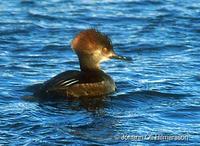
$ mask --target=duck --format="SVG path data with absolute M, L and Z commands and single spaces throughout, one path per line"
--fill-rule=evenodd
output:
M 112 59 L 127 60 L 131 59 L 128 57 L 120 56 L 116 54 L 113 48 L 112 42 L 110 38 L 105 34 L 95 29 L 91 28 L 89 29 L 83 30 L 78 33 L 71 42 L 71 47 L 73 51 L 77 54 L 80 66 L 80 70 L 69 70 L 61 73 L 44 82 L 34 91 L 33 95 L 40 98 L 50 99 L 67 98 L 93 97 L 104 97 L 115 92 L 116 90 L 116 85 L 114 81 L 111 76 L 107 74 L 101 69 L 100 64 L 105 61 Z

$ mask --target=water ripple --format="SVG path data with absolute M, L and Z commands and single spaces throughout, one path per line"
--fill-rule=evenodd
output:
M 199 121 L 200 116 L 198 112 L 200 108 L 199 91 L 200 80 L 199 67 L 199 49 L 200 3 L 194 0 L 172 1 L 134 0 L 121 0 L 83 1 L 47 0 L 40 1 L 26 0 L 15 1 L 8 0 L 0 2 L 0 98 L 0 144 L 5 145 L 11 144 L 16 145 L 71 145 L 75 144 L 96 145 L 174 145 L 186 144 L 191 145 L 198 145 L 200 128 Z M 81 29 L 96 28 L 111 36 L 115 51 L 119 54 L 132 57 L 133 60 L 129 62 L 113 61 L 103 63 L 102 68 L 111 75 L 116 82 L 117 92 L 104 99 L 87 99 L 76 101 L 47 102 L 25 101 L 19 97 L 30 94 L 24 89 L 29 85 L 38 84 L 65 70 L 79 70 L 78 58 L 71 49 L 70 43 L 73 38 Z M 149 135 L 188 135 L 189 141 L 124 141 L 120 138 L 125 135 L 144 136 Z

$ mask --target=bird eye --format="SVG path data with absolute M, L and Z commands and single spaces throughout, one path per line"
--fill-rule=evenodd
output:
M 103 52 L 108 52 L 108 48 L 105 47 L 103 48 L 102 49 Z

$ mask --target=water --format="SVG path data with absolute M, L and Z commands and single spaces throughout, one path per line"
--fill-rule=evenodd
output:
M 119 145 L 153 145 L 157 144 L 166 145 L 189 144 L 196 145 L 200 142 L 199 138 L 200 124 L 200 100 L 199 96 L 200 88 L 200 52 L 200 2 L 195 0 L 168 0 L 164 1 L 148 0 L 103 0 L 89 1 L 45 0 L 41 1 L 27 0 L 7 0 L 0 2 L 0 113 L 0 144 L 5 145 L 53 145 L 76 144 Z M 129 63 L 114 61 L 103 63 L 102 68 L 113 77 L 116 82 L 118 89 L 116 93 L 106 98 L 81 101 L 45 103 L 31 102 L 24 101 L 21 97 L 29 93 L 24 89 L 29 85 L 42 82 L 63 71 L 71 69 L 79 69 L 77 56 L 70 50 L 70 41 L 79 31 L 91 27 L 97 28 L 111 37 L 116 51 L 122 55 L 132 57 L 133 61 Z M 152 135 L 177 136 L 186 136 L 184 141 L 148 140 L 134 140 L 125 136 L 154 136 Z

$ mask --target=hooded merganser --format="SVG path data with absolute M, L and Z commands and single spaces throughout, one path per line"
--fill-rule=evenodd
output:
M 115 83 L 112 78 L 101 70 L 99 64 L 103 61 L 107 60 L 111 58 L 119 59 L 123 60 L 127 60 L 128 58 L 116 55 L 113 49 L 112 43 L 108 36 L 94 29 L 89 29 L 82 31 L 72 40 L 71 45 L 72 49 L 73 49 L 79 58 L 80 66 L 81 71 L 66 71 L 60 74 L 59 74 L 47 81 L 42 84 L 41 85 L 38 90 L 34 92 L 34 96 L 39 97 L 51 98 L 68 97 L 95 97 L 104 96 L 109 94 L 115 91 L 116 89 Z

